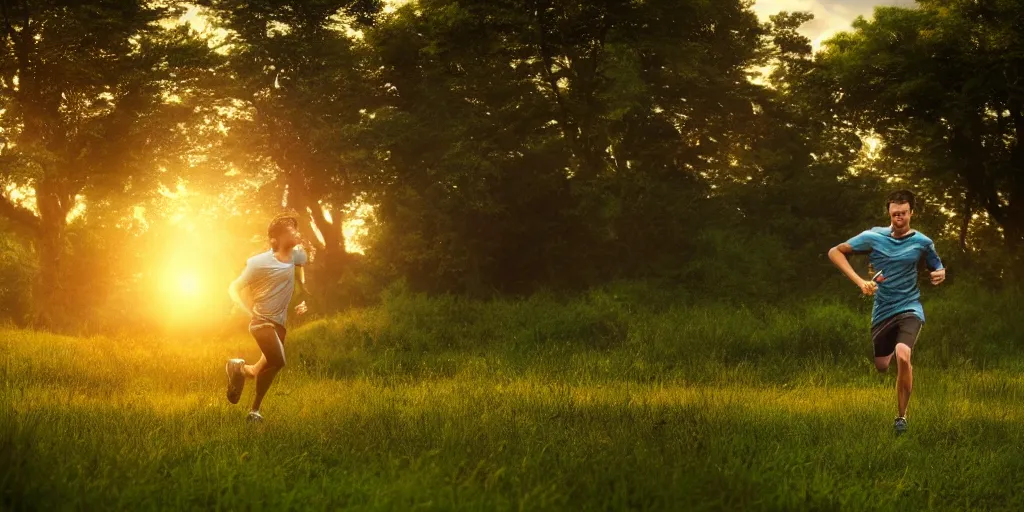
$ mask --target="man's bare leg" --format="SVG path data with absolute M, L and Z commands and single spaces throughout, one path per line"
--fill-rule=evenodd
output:
M 874 363 L 876 368 L 878 372 L 883 374 L 887 372 L 887 371 L 890 366 L 894 354 L 889 354 L 888 356 L 876 357 L 874 359 Z
M 256 390 L 253 403 L 251 407 L 252 412 L 259 412 L 263 399 L 270 387 L 276 374 L 283 368 L 283 365 L 277 366 L 265 365 L 256 378 Z
M 912 349 L 908 345 L 900 343 L 897 346 L 895 351 L 898 370 L 897 382 L 898 410 L 899 417 L 905 419 L 912 390 L 913 380 L 911 360 Z
M 260 360 L 254 365 L 246 366 L 245 372 L 254 376 L 256 383 L 256 389 L 253 403 L 251 409 L 251 413 L 259 413 L 262 402 L 276 375 L 285 365 L 285 357 L 283 344 L 274 328 L 266 327 L 253 331 L 253 335 L 261 349 L 263 354 Z
M 875 368 L 878 372 L 879 385 L 885 385 L 887 378 L 887 372 L 890 367 L 895 354 L 895 352 L 886 356 L 876 357 L 874 359 Z
M 251 379 L 255 379 L 258 374 L 262 368 L 266 365 L 266 357 L 261 354 L 261 357 L 257 363 L 251 365 L 247 364 L 243 367 L 242 371 L 246 378 Z

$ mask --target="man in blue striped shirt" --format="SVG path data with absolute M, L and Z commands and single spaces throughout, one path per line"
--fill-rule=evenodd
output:
M 929 268 L 931 284 L 938 285 L 945 280 L 945 269 L 935 250 L 933 241 L 923 234 L 909 228 L 914 206 L 914 196 L 910 191 L 901 190 L 888 195 L 886 209 L 891 221 L 890 226 L 872 228 L 829 250 L 830 259 L 865 295 L 874 296 L 871 329 L 876 368 L 881 372 L 886 372 L 895 354 L 898 370 L 897 384 L 898 412 L 894 427 L 898 434 L 907 430 L 906 413 L 912 389 L 911 353 L 925 320 L 918 284 L 918 264 L 923 259 Z M 871 266 L 878 271 L 872 279 L 866 281 L 852 268 L 847 257 L 852 254 L 868 254 Z

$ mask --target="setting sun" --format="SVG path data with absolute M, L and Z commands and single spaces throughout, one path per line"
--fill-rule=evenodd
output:
M 163 322 L 181 328 L 191 328 L 219 318 L 223 315 L 223 309 L 217 307 L 219 301 L 226 300 L 226 293 L 217 293 L 222 288 L 226 288 L 225 276 L 208 265 L 193 265 L 182 262 L 187 260 L 180 256 L 155 267 L 154 300 L 151 304 L 153 314 Z
M 173 267 L 163 270 L 161 293 L 165 302 L 172 304 L 177 308 L 184 306 L 194 306 L 203 301 L 205 288 L 203 278 L 193 269 Z
M 199 278 L 195 274 L 188 273 L 177 276 L 177 280 L 178 284 L 177 289 L 178 293 L 184 298 L 195 298 L 200 294 L 201 288 L 201 284 Z

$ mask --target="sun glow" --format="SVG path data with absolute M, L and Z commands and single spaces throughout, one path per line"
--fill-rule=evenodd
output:
M 174 256 L 162 262 L 158 261 L 151 270 L 154 281 L 152 300 L 149 305 L 151 314 L 163 324 L 180 328 L 187 328 L 199 326 L 215 321 L 225 315 L 226 290 L 229 277 L 225 270 L 210 265 L 209 260 L 205 263 L 197 263 L 195 258 L 185 258 L 181 252 L 172 251 Z
M 163 300 L 169 305 L 173 304 L 176 309 L 187 309 L 203 302 L 208 291 L 205 280 L 197 270 L 173 265 L 165 268 L 161 271 L 161 279 L 160 294 Z
M 177 292 L 182 298 L 187 299 L 195 298 L 199 296 L 201 292 L 201 283 L 198 277 L 192 273 L 186 273 L 177 276 Z

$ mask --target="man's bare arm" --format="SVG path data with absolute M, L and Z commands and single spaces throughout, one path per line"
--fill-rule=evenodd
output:
M 304 266 L 295 266 L 296 274 L 296 282 L 298 291 L 300 297 L 305 298 L 309 294 L 308 290 L 306 286 L 306 282 L 304 270 Z
M 229 285 L 228 293 L 233 302 L 235 303 L 247 313 L 251 316 L 253 315 L 252 311 L 240 296 L 240 290 L 242 286 L 242 279 L 240 276 Z
M 877 284 L 872 281 L 865 280 L 856 273 L 849 261 L 847 256 L 854 253 L 852 246 L 848 243 L 842 243 L 830 249 L 828 255 L 833 264 L 839 268 L 851 281 L 861 289 L 862 293 L 868 295 L 872 295 L 877 288 Z
M 295 309 L 298 314 L 304 314 L 308 309 L 306 304 L 306 300 L 309 295 L 308 289 L 306 287 L 306 283 L 304 271 L 304 266 L 295 266 L 296 278 L 296 291 L 301 301 L 296 307 Z

